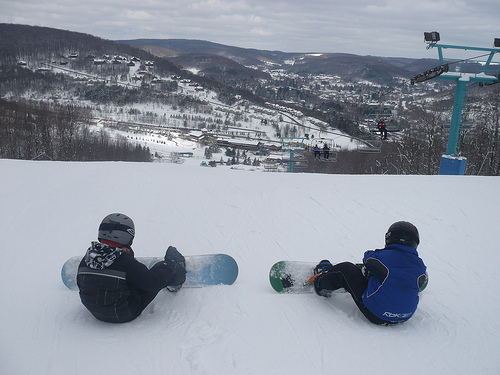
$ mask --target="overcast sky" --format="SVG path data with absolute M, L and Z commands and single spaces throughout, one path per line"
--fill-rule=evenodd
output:
M 500 0 L 288 0 L 64 0 L 0 0 L 0 22 L 44 26 L 86 33 L 110 40 L 148 38 L 198 39 L 240 47 L 293 52 L 339 52 L 392 57 L 437 57 L 437 50 L 426 50 L 423 38 L 423 31 L 439 31 L 443 44 L 485 47 L 493 47 L 493 38 L 500 38 Z M 445 57 L 454 57 L 450 50 L 449 56 L 445 50 Z

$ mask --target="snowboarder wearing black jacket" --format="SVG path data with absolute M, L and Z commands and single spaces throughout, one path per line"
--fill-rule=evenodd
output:
M 99 242 L 92 242 L 80 264 L 78 270 L 77 281 L 81 300 L 85 307 L 99 320 L 116 323 L 128 322 L 138 317 L 146 307 L 156 296 L 161 289 L 166 288 L 174 293 L 180 289 L 186 278 L 185 259 L 172 245 L 167 249 L 164 260 L 154 265 L 151 269 L 134 259 L 134 253 L 130 247 L 135 235 L 135 228 L 132 219 L 120 213 L 114 213 L 105 217 L 99 226 L 98 235 Z

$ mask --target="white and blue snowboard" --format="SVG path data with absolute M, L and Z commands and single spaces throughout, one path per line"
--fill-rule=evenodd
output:
M 235 260 L 230 256 L 226 254 L 207 254 L 205 255 L 185 256 L 186 262 L 186 280 L 182 288 L 195 288 L 213 285 L 232 285 L 238 277 L 238 266 Z M 72 290 L 78 290 L 77 281 L 76 282 L 78 267 L 83 257 L 75 256 L 66 261 L 62 268 L 61 273 L 62 280 L 66 287 Z M 136 257 L 137 260 L 150 268 L 156 263 L 164 260 L 163 257 Z

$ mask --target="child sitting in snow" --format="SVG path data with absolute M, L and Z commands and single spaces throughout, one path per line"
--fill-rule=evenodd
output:
M 409 222 L 400 221 L 391 225 L 385 236 L 386 246 L 382 249 L 365 252 L 363 260 L 364 267 L 361 268 L 351 262 L 346 262 L 333 265 L 327 260 L 321 261 L 315 268 L 314 286 L 316 293 L 322 296 L 329 297 L 334 290 L 343 288 L 350 293 L 358 308 L 368 320 L 375 324 L 384 325 L 403 322 L 411 318 L 416 310 L 419 300 L 419 293 L 427 284 L 427 278 L 426 267 L 418 255 L 416 249 L 419 243 L 419 234 L 417 228 Z
M 164 260 L 154 265 L 151 269 L 134 259 L 134 253 L 130 247 L 135 235 L 135 228 L 132 219 L 123 214 L 115 213 L 105 217 L 99 226 L 98 235 L 99 242 L 93 242 L 87 251 L 78 268 L 77 280 L 81 300 L 84 305 L 97 319 L 108 322 L 120 323 L 130 321 L 136 318 L 156 296 L 160 290 L 166 287 L 171 291 L 178 291 L 186 279 L 185 258 L 179 253 L 175 247 L 170 246 L 167 250 Z

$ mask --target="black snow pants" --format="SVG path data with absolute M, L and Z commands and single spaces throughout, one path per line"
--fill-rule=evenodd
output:
M 328 296 L 332 291 L 343 288 L 350 294 L 362 314 L 371 322 L 378 325 L 387 325 L 393 323 L 381 319 L 374 315 L 363 303 L 362 296 L 368 285 L 368 280 L 363 274 L 360 268 L 354 264 L 349 262 L 345 262 L 334 265 L 326 274 L 318 277 L 315 287 L 319 295 Z

